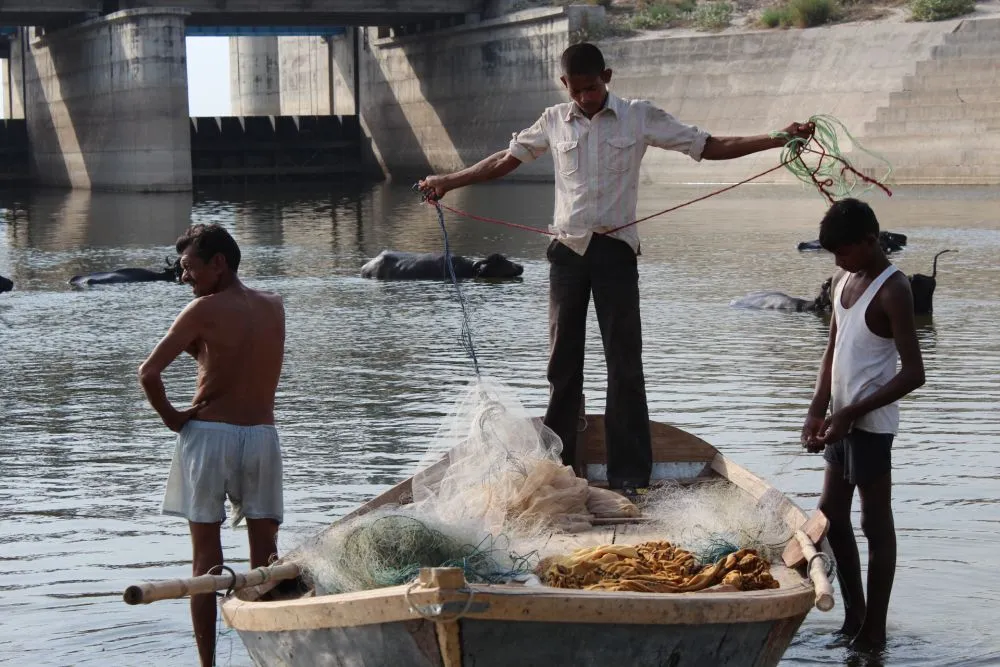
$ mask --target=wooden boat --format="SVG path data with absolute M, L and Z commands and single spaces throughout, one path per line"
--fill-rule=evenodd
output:
M 225 622 L 239 634 L 254 662 L 262 666 L 278 665 L 376 667 L 429 667 L 574 666 L 769 667 L 777 664 L 818 596 L 804 568 L 792 569 L 773 563 L 771 573 L 781 586 L 777 589 L 746 592 L 637 593 L 573 590 L 541 586 L 467 584 L 460 569 L 426 568 L 414 584 L 336 595 L 303 594 L 293 599 L 260 600 L 274 584 L 243 589 L 222 599 L 221 608 Z M 792 530 L 803 527 L 808 518 L 793 502 L 758 477 L 730 461 L 707 442 L 669 425 L 651 422 L 654 459 L 653 480 L 698 480 L 724 478 L 758 500 L 778 494 L 785 521 Z M 565 542 L 567 553 L 581 544 L 637 543 L 658 538 L 641 521 L 619 519 L 595 526 L 589 533 L 553 536 Z M 599 485 L 605 477 L 603 416 L 589 416 L 578 445 L 589 481 Z M 411 490 L 411 477 L 339 520 L 355 517 L 388 503 L 404 502 Z M 824 538 L 819 548 L 828 551 Z

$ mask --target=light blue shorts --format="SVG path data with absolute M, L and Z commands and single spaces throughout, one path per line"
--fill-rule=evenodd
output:
M 273 519 L 279 523 L 283 522 L 282 465 L 279 440 L 276 428 L 270 425 L 240 426 L 225 423 L 190 420 L 179 433 L 162 505 L 162 514 L 184 517 L 192 522 L 219 523 L 226 519 L 225 500 L 227 495 L 233 507 L 232 526 L 236 526 L 244 516 L 250 519 Z

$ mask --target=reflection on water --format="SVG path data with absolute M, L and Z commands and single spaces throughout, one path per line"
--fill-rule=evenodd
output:
M 450 286 L 436 283 L 379 283 L 358 278 L 360 264 L 383 249 L 438 250 L 442 244 L 436 218 L 403 184 L 362 189 L 211 192 L 192 195 L 115 195 L 84 192 L 38 192 L 0 196 L 0 273 L 15 280 L 16 291 L 0 296 L 0 471 L 0 609 L 9 621 L 0 625 L 0 661 L 26 665 L 193 664 L 195 656 L 185 601 L 165 601 L 138 608 L 124 606 L 119 594 L 130 582 L 187 575 L 190 542 L 183 522 L 157 514 L 174 441 L 142 398 L 135 370 L 190 297 L 186 287 L 161 283 L 76 289 L 65 283 L 74 274 L 130 266 L 158 269 L 177 235 L 191 222 L 219 222 L 231 230 L 244 249 L 241 273 L 250 284 L 282 292 L 288 311 L 287 361 L 280 388 L 278 415 L 286 460 L 286 523 L 280 539 L 282 549 L 409 473 L 472 371 L 458 341 L 459 312 Z M 997 664 L 1000 646 L 991 621 L 999 589 L 995 575 L 999 517 L 996 457 L 1000 436 L 995 410 L 1000 398 L 1000 298 L 998 195 L 987 189 L 899 190 L 891 199 L 872 198 L 885 228 L 909 235 L 909 246 L 894 259 L 907 273 L 930 273 L 932 256 L 945 247 L 959 251 L 940 258 L 934 316 L 919 323 L 929 383 L 903 405 L 902 431 L 894 448 L 899 558 L 885 665 Z M 827 334 L 827 321 L 814 315 L 740 310 L 727 306 L 732 298 L 763 289 L 812 298 L 833 267 L 829 254 L 796 252 L 797 242 L 814 238 L 824 201 L 797 188 L 745 187 L 644 224 L 641 281 L 646 370 L 651 414 L 700 435 L 792 495 L 805 508 L 814 506 L 821 484 L 822 458 L 799 453 L 797 437 Z M 483 372 L 515 387 L 531 412 L 544 410 L 547 339 L 545 237 L 521 231 L 449 218 L 449 233 L 455 252 L 477 256 L 499 251 L 526 265 L 522 283 L 465 285 Z M 551 184 L 501 184 L 456 194 L 451 203 L 459 208 L 544 228 L 553 210 Z M 840 607 L 828 614 L 812 611 L 782 664 L 870 664 L 829 645 L 839 621 Z M 594 314 L 590 316 L 586 392 L 590 411 L 603 409 L 604 368 Z M 681 187 L 642 192 L 642 215 L 659 210 L 705 191 Z M 194 364 L 182 358 L 165 376 L 171 397 L 180 402 L 192 394 Z M 249 664 L 238 638 L 224 633 L 219 646 L 220 664 Z M 223 529 L 225 550 L 241 567 L 246 565 L 246 532 Z

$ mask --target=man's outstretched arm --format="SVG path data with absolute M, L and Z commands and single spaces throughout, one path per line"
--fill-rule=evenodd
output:
M 420 189 L 428 195 L 434 198 L 443 197 L 448 191 L 469 185 L 503 177 L 517 168 L 522 163 L 509 152 L 506 148 L 463 170 L 449 174 L 428 176 L 419 182 Z
M 741 157 L 766 150 L 783 147 L 789 140 L 781 136 L 773 137 L 766 135 L 757 135 L 755 136 L 725 137 L 709 137 L 706 141 L 701 157 L 707 160 L 727 160 Z M 811 123 L 793 123 L 781 131 L 786 135 L 799 137 L 806 139 L 811 136 L 816 127 Z
M 465 169 L 448 174 L 428 176 L 419 182 L 420 189 L 429 197 L 437 199 L 442 197 L 449 191 L 469 185 L 499 178 L 505 176 L 524 163 L 534 160 L 548 150 L 548 137 L 546 120 L 544 113 L 531 127 L 514 134 L 508 148 L 498 152 Z

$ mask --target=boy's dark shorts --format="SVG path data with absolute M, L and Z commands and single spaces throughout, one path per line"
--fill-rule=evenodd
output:
M 829 463 L 842 467 L 844 480 L 853 485 L 863 485 L 874 481 L 891 471 L 891 450 L 894 434 L 874 433 L 854 428 L 844 439 L 826 446 L 824 452 L 824 459 Z

